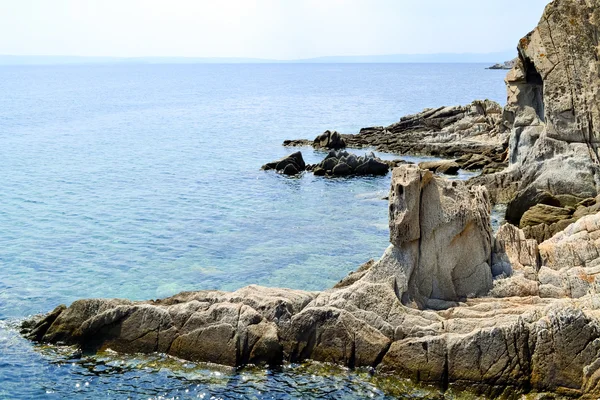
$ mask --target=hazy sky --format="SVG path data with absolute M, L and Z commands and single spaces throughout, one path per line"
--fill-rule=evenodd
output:
M 248 57 L 288 59 L 335 55 L 369 55 L 411 53 L 467 52 L 484 53 L 509 50 L 515 47 L 519 39 L 536 25 L 548 0 L 165 0 L 0 0 L 0 54 L 21 55 L 140 56 L 233 57 Z

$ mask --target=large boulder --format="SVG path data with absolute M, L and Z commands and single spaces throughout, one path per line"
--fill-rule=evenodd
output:
M 315 138 L 312 144 L 314 148 L 337 149 L 341 149 L 346 147 L 346 144 L 343 139 L 340 133 L 336 131 L 330 131 L 328 130 Z

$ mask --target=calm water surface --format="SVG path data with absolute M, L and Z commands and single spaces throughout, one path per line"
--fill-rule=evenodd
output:
M 261 165 L 295 151 L 280 146 L 285 138 L 312 138 L 328 128 L 355 134 L 361 127 L 394 123 L 403 115 L 442 105 L 467 104 L 475 99 L 488 98 L 505 103 L 503 71 L 490 71 L 477 64 L 342 64 L 338 65 L 139 65 L 0 67 L 0 343 L 0 398 L 93 398 L 220 397 L 291 398 L 320 396 L 353 398 L 384 397 L 396 390 L 364 373 L 321 373 L 322 367 L 293 366 L 279 371 L 231 372 L 184 364 L 157 356 L 127 359 L 117 356 L 70 360 L 63 350 L 38 348 L 20 338 L 14 328 L 22 318 L 83 297 L 121 297 L 137 299 L 164 297 L 183 290 L 216 289 L 233 290 L 252 283 L 312 290 L 326 289 L 366 260 L 379 257 L 387 245 L 387 203 L 380 199 L 387 194 L 390 177 L 346 179 L 317 178 L 309 174 L 294 179 L 259 170 Z M 325 154 L 303 147 L 306 162 L 318 162 Z M 430 396 L 430 392 L 396 383 L 413 397 Z

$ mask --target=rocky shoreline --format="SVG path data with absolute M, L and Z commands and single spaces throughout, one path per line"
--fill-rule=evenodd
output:
M 364 148 L 371 148 L 377 151 L 402 155 L 407 154 L 413 155 L 417 154 L 456 159 L 463 169 L 470 170 L 481 169 L 488 173 L 498 172 L 508 166 L 507 159 L 508 138 L 510 130 L 503 118 L 503 108 L 498 104 L 489 100 L 475 101 L 471 105 L 428 109 L 416 114 L 402 117 L 400 121 L 387 127 L 370 127 L 361 129 L 357 135 L 341 134 L 336 131 L 327 131 L 312 140 L 305 139 L 285 140 L 283 146 L 311 146 L 317 149 Z M 329 136 L 336 139 L 329 141 Z
M 600 125 L 600 66 L 598 44 L 600 4 L 577 0 L 555 0 L 547 6 L 538 26 L 518 43 L 519 57 L 507 77 L 508 101 L 504 108 L 490 101 L 476 101 L 469 105 L 424 110 L 387 127 L 366 128 L 354 136 L 328 131 L 313 140 L 285 141 L 288 146 L 303 145 L 336 150 L 347 147 L 368 147 L 399 154 L 417 153 L 456 158 L 454 168 L 488 170 L 467 183 L 447 180 L 433 173 L 450 165 L 394 165 L 389 198 L 390 245 L 380 259 L 369 261 L 329 290 L 317 292 L 249 286 L 234 292 L 211 291 L 185 292 L 166 299 L 141 302 L 113 299 L 80 300 L 22 324 L 22 334 L 36 342 L 75 345 L 89 353 L 109 348 L 121 352 L 160 352 L 188 360 L 239 366 L 249 363 L 275 365 L 306 360 L 330 362 L 350 367 L 372 367 L 375 371 L 441 386 L 462 385 L 492 396 L 516 397 L 520 393 L 551 392 L 561 396 L 592 398 L 600 397 L 600 300 L 597 276 L 600 272 L 600 164 L 597 129 Z M 350 175 L 367 162 L 340 151 L 331 153 L 330 169 L 319 166 L 327 174 Z M 309 168 L 296 153 L 289 160 L 281 159 L 264 167 L 292 175 Z M 507 222 L 494 236 L 490 224 L 490 210 L 495 202 L 507 203 Z

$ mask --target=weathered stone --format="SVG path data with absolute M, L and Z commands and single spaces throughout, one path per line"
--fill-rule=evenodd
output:
M 409 271 L 406 280 L 414 282 L 415 286 L 409 286 L 406 295 L 412 301 L 425 305 L 429 299 L 449 301 L 455 301 L 469 295 L 482 294 L 491 288 L 492 279 L 490 263 L 491 241 L 491 227 L 489 222 L 490 204 L 486 191 L 482 187 L 469 189 L 461 182 L 446 181 L 433 176 L 431 172 L 422 170 L 415 166 L 397 167 L 393 173 L 390 197 L 390 241 L 410 264 L 415 263 L 414 272 Z M 463 251 L 464 246 L 469 248 L 468 252 Z M 438 258 L 443 253 L 443 259 Z
M 357 135 L 340 135 L 346 146 L 358 148 L 373 147 L 380 151 L 402 154 L 427 154 L 437 156 L 454 157 L 466 154 L 486 154 L 485 159 L 491 162 L 502 162 L 507 144 L 508 136 L 508 129 L 504 124 L 502 117 L 502 107 L 492 100 L 475 101 L 469 105 L 450 107 L 441 107 L 433 109 L 426 109 L 417 114 L 405 116 L 398 122 L 387 127 L 375 127 L 363 128 Z M 303 140 L 286 140 L 283 145 L 304 145 L 311 141 Z M 315 147 L 320 148 L 328 141 L 320 136 L 312 143 Z
M 570 219 L 574 211 L 575 210 L 560 207 L 556 207 L 543 204 L 537 204 L 525 212 L 521 218 L 520 225 L 521 228 L 528 226 L 533 226 L 541 224 L 551 225 L 562 220 Z
M 512 224 L 517 225 L 519 224 L 524 213 L 532 207 L 538 204 L 544 204 L 557 207 L 561 206 L 560 200 L 548 192 L 534 187 L 530 187 L 518 193 L 513 200 L 508 203 L 506 212 L 505 219 Z
M 537 27 L 520 41 L 518 46 L 519 56 L 516 64 L 507 76 L 508 103 L 505 109 L 505 120 L 513 122 L 510 136 L 508 173 L 518 182 L 521 190 L 532 187 L 547 191 L 554 195 L 569 195 L 583 198 L 597 196 L 600 181 L 598 147 L 599 139 L 597 129 L 600 124 L 600 108 L 598 98 L 600 91 L 600 82 L 597 32 L 600 26 L 598 15 L 598 4 L 594 1 L 555 0 L 548 5 Z
M 454 161 L 442 160 L 440 161 L 434 161 L 422 162 L 418 164 L 420 168 L 428 170 L 440 174 L 457 175 L 460 168 L 460 165 Z

